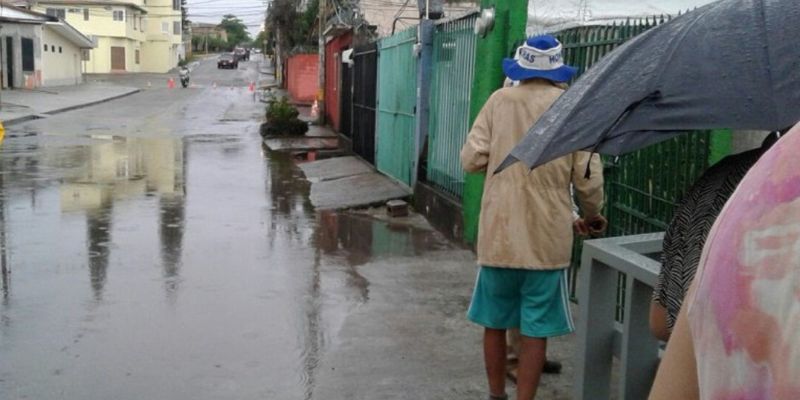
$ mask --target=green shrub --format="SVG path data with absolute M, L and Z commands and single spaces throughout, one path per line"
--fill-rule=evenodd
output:
M 267 122 L 261 126 L 261 136 L 297 136 L 304 135 L 309 129 L 307 123 L 298 119 L 299 113 L 297 109 L 288 102 L 287 98 L 284 97 L 271 103 L 267 108 L 266 114 Z
M 267 109 L 266 116 L 268 122 L 282 123 L 297 119 L 299 113 L 296 108 L 289 103 L 286 97 L 282 97 L 281 99 L 271 102 Z

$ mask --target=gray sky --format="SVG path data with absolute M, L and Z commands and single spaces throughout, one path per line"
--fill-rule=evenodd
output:
M 187 0 L 189 19 L 194 22 L 215 23 L 219 23 L 225 14 L 233 14 L 240 18 L 247 25 L 251 36 L 255 37 L 258 33 L 263 22 L 267 3 L 265 0 Z

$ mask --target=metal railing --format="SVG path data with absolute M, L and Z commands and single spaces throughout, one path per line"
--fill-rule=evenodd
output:
M 662 251 L 663 233 L 656 233 L 586 241 L 583 248 L 578 288 L 579 312 L 577 331 L 578 341 L 576 379 L 574 398 L 578 400 L 590 399 L 595 400 L 609 399 L 611 395 L 612 362 L 615 357 L 619 359 L 619 400 L 646 399 L 655 376 L 659 358 L 659 343 L 652 335 L 649 329 L 649 311 L 653 290 L 662 264 L 649 256 Z M 620 274 L 625 276 L 622 302 L 626 316 L 619 322 L 617 316 L 619 300 L 618 282 Z
M 455 20 L 450 20 L 437 24 L 434 36 L 433 53 L 433 77 L 430 91 L 431 109 L 429 125 L 428 160 L 426 175 L 428 183 L 458 198 L 463 195 L 464 174 L 460 161 L 460 152 L 470 128 L 470 106 L 472 83 L 474 74 L 477 38 L 473 29 L 479 13 L 476 12 Z
M 707 169 L 712 150 L 708 132 L 693 132 L 617 158 L 604 157 L 605 164 L 606 200 L 605 212 L 609 221 L 609 236 L 633 235 L 665 230 L 672 217 L 675 205 L 691 184 Z M 589 69 L 604 56 L 628 40 L 670 19 L 669 15 L 627 21 L 623 23 L 603 26 L 584 26 L 569 29 L 556 33 L 564 48 L 565 63 L 577 67 L 580 75 Z M 571 297 L 575 299 L 582 242 L 578 241 L 573 252 L 573 264 L 570 271 Z M 620 279 L 620 292 L 624 289 L 625 281 Z

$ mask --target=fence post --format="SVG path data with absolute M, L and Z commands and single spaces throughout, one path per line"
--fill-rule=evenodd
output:
M 502 68 L 502 62 L 503 58 L 510 56 L 515 42 L 524 38 L 527 21 L 528 0 L 483 0 L 481 5 L 482 9 L 495 7 L 496 17 L 494 28 L 484 37 L 478 39 L 476 47 L 475 71 L 470 109 L 470 126 L 483 106 L 494 91 L 502 86 L 504 75 Z M 466 174 L 465 178 L 463 198 L 464 226 L 464 239 L 469 243 L 475 243 L 477 238 L 480 210 L 485 174 Z
M 419 30 L 419 44 L 421 47 L 419 56 L 417 76 L 416 111 L 417 118 L 416 122 L 414 144 L 414 158 L 412 161 L 411 188 L 416 184 L 420 172 L 419 167 L 425 142 L 426 143 L 429 131 L 430 99 L 430 90 L 432 78 L 433 66 L 433 44 L 435 28 L 435 21 L 428 19 L 424 19 L 420 21 Z

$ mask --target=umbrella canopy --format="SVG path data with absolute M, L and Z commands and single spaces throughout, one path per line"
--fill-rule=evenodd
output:
M 613 51 L 584 74 L 536 123 L 497 171 L 519 161 L 532 168 L 578 150 L 593 150 L 602 154 L 619 155 L 657 143 L 687 131 L 723 128 L 747 130 L 775 130 L 787 127 L 800 120 L 800 46 L 796 40 L 800 35 L 800 3 L 796 0 L 723 0 L 705 6 L 645 32 Z

